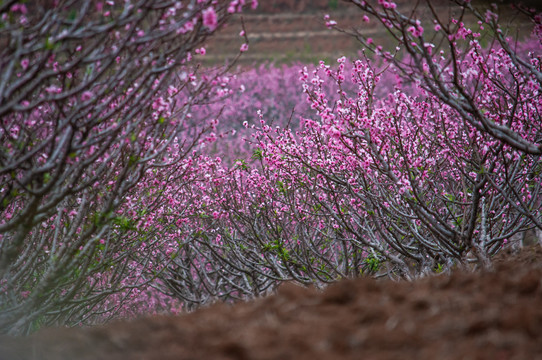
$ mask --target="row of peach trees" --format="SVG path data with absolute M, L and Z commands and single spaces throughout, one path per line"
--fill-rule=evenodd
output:
M 257 1 L 231 0 L 156 1 L 152 0 L 64 0 L 24 2 L 0 1 L 0 195 L 0 333 L 23 334 L 45 325 L 86 323 L 88 318 L 107 313 L 107 306 L 100 305 L 112 294 L 142 286 L 148 281 L 141 276 L 140 268 L 152 269 L 154 258 L 145 247 L 161 240 L 133 231 L 132 219 L 143 214 L 126 213 L 121 209 L 137 199 L 133 188 L 144 181 L 149 181 L 153 171 L 171 171 L 186 157 L 195 145 L 206 140 L 202 136 L 212 125 L 212 119 L 198 119 L 198 126 L 188 126 L 192 106 L 223 95 L 226 79 L 218 70 L 211 74 L 202 73 L 193 57 L 206 51 L 199 46 L 231 16 L 249 6 L 257 6 Z M 169 148 L 178 149 L 174 155 Z
M 391 53 L 363 36 L 363 29 L 352 35 L 381 59 L 373 64 L 363 55 L 351 62 L 341 57 L 333 67 L 322 63 L 316 68 L 259 69 L 235 75 L 220 71 L 203 72 L 192 58 L 203 41 L 244 5 L 256 5 L 251 1 L 130 2 L 71 1 L 26 5 L 9 1 L 0 4 L 1 21 L 0 134 L 0 332 L 22 335 L 42 326 L 89 324 L 150 311 L 188 309 L 219 299 L 228 301 L 264 295 L 286 280 L 322 286 L 339 278 L 371 274 L 410 278 L 471 262 L 490 267 L 491 259 L 518 231 L 541 226 L 542 114 L 541 18 L 533 10 L 520 8 L 521 15 L 534 23 L 533 38 L 519 43 L 508 37 L 495 11 L 481 13 L 467 2 L 457 1 L 461 12 L 452 20 L 437 18 L 429 27 L 417 20 L 416 11 L 403 15 L 393 2 L 350 1 L 366 13 L 361 22 L 380 21 L 399 43 Z M 461 22 L 466 13 L 479 19 L 479 29 L 471 29 Z
M 370 274 L 399 278 L 412 278 L 461 266 L 491 267 L 491 258 L 525 229 L 541 228 L 542 124 L 541 17 L 532 9 L 519 8 L 520 15 L 534 23 L 534 33 L 520 43 L 499 26 L 497 10 L 483 12 L 460 0 L 456 19 L 441 19 L 428 1 L 427 6 L 435 21 L 423 25 L 414 12 L 404 16 L 392 2 L 351 1 L 366 13 L 361 22 L 380 21 L 398 42 L 392 53 L 363 36 L 363 28 L 353 33 L 367 52 L 372 51 L 380 60 L 375 63 L 365 57 L 351 62 L 341 57 L 333 67 L 321 62 L 314 70 L 296 67 L 298 84 L 306 99 L 295 108 L 284 106 L 282 118 L 275 118 L 269 106 L 264 105 L 258 116 L 245 120 L 246 113 L 232 115 L 231 121 L 247 128 L 241 131 L 250 155 L 236 160 L 232 166 L 224 161 L 232 156 L 204 157 L 183 166 L 183 182 L 164 176 L 164 183 L 176 183 L 161 194 L 180 203 L 160 206 L 165 226 L 160 228 L 160 235 L 167 233 L 166 226 L 178 233 L 158 258 L 169 263 L 160 276 L 162 291 L 182 300 L 185 306 L 195 307 L 217 299 L 232 301 L 267 294 L 284 280 L 321 286 L 341 278 Z M 279 85 L 275 92 L 262 90 L 231 98 L 231 107 L 241 109 L 246 99 L 270 97 L 277 104 L 288 104 L 289 94 Z M 476 25 L 471 29 L 461 20 L 465 18 Z M 282 77 L 290 79 L 292 70 L 285 70 Z M 326 16 L 328 27 L 338 25 Z

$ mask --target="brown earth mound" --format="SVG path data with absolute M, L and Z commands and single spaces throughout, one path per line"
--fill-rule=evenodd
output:
M 367 278 L 341 281 L 322 292 L 289 284 L 283 285 L 276 295 L 250 302 L 231 306 L 220 304 L 178 317 L 155 317 L 116 323 L 103 327 L 72 329 L 45 329 L 27 338 L 0 338 L 0 356 L 1 360 L 33 359 L 308 359 L 542 359 L 542 247 L 524 248 L 519 254 L 503 254 L 498 257 L 494 272 L 456 272 L 450 276 L 434 276 L 411 282 L 378 281 Z

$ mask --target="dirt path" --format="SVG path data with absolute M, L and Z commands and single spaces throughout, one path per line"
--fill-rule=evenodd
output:
M 90 359 L 157 359 L 400 359 L 542 359 L 542 247 L 525 248 L 517 255 L 503 254 L 497 262 L 496 271 L 491 273 L 473 273 L 457 272 L 450 276 L 435 276 L 411 282 L 378 281 L 366 278 L 342 281 L 322 292 L 287 284 L 281 287 L 277 295 L 251 302 L 230 306 L 219 304 L 180 317 L 156 317 L 112 324 L 106 327 L 44 330 L 29 338 L 17 339 L 0 338 L 0 356 L 1 360 Z

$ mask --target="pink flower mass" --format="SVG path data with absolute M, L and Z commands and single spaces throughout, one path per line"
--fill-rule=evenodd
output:
M 91 99 L 94 95 L 91 91 L 84 91 L 81 96 L 81 100 L 83 101 L 87 101 Z
M 202 11 L 202 17 L 203 25 L 207 27 L 208 29 L 212 31 L 217 27 L 218 23 L 218 18 L 216 13 L 214 7 L 210 6 Z
M 28 68 L 29 64 L 29 60 L 26 58 L 21 60 L 21 68 L 22 66 L 23 70 L 26 70 Z

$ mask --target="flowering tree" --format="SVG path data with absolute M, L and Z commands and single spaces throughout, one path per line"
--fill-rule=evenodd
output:
M 152 182 L 138 183 L 138 194 L 146 194 L 145 199 L 154 199 L 151 212 L 148 200 L 132 204 L 135 212 L 146 210 L 149 217 L 160 217 L 161 223 L 147 221 L 147 226 L 154 226 L 155 244 L 162 244 L 153 248 L 156 264 L 164 264 L 161 284 L 153 284 L 167 294 L 181 299 L 185 307 L 191 308 L 215 299 L 232 300 L 247 298 L 270 292 L 280 281 L 293 280 L 305 283 L 314 283 L 306 271 L 316 271 L 326 283 L 339 277 L 331 267 L 332 276 L 322 271 L 324 264 L 321 260 L 317 270 L 314 256 L 310 256 L 314 264 L 303 271 L 301 261 L 297 261 L 299 272 L 287 277 L 286 266 L 290 266 L 274 252 L 282 250 L 278 240 L 294 234 L 289 213 L 278 217 L 276 211 L 283 213 L 284 209 L 277 208 L 281 194 L 276 191 L 276 178 L 271 170 L 263 167 L 258 154 L 252 154 L 257 142 L 253 125 L 249 126 L 257 112 L 274 127 L 299 129 L 299 115 L 305 117 L 316 116 L 316 111 L 311 108 L 299 86 L 295 86 L 299 77 L 299 65 L 277 67 L 270 65 L 240 72 L 230 77 L 226 91 L 227 97 L 222 101 L 194 108 L 194 117 L 204 117 L 220 113 L 220 124 L 215 123 L 216 136 L 207 136 L 199 149 L 209 155 L 193 156 L 180 164 L 177 170 L 152 174 Z M 321 231 L 311 232 L 314 243 L 325 247 L 329 240 L 320 241 Z M 260 229 L 254 233 L 249 227 L 256 210 Z M 334 94 L 339 87 L 330 82 L 323 85 L 326 92 Z M 346 83 L 343 88 L 355 93 L 355 86 Z M 260 207 L 276 198 L 273 206 Z M 319 254 L 306 243 L 306 250 Z M 300 229 L 305 222 L 299 221 L 296 228 Z M 258 243 L 253 243 L 254 236 L 259 237 Z M 251 160 L 240 160 L 251 156 Z
M 510 29 L 501 25 L 497 7 L 494 3 L 490 9 L 480 9 L 469 1 L 460 0 L 454 1 L 456 13 L 454 18 L 448 20 L 428 1 L 423 13 L 418 6 L 408 13 L 399 11 L 395 2 L 383 1 L 373 2 L 356 0 L 351 2 L 367 14 L 363 16 L 363 22 L 375 21 L 381 24 L 398 43 L 394 53 L 387 51 L 363 34 L 363 28 L 349 33 L 358 39 L 363 46 L 380 56 L 401 78 L 415 84 L 455 110 L 458 118 L 494 138 L 496 142 L 488 145 L 504 144 L 538 160 L 542 152 L 542 130 L 538 108 L 530 106 L 531 101 L 537 101 L 542 79 L 540 60 L 540 49 L 542 26 L 542 16 L 536 9 L 518 5 L 514 6 L 518 17 L 531 22 L 533 26 L 531 40 L 522 41 L 510 35 Z M 535 226 L 542 230 L 542 225 L 536 207 L 525 206 L 522 197 L 515 192 L 508 196 L 509 203 L 515 207 Z M 477 24 L 471 29 L 466 23 Z M 484 48 L 483 43 L 490 44 Z
M 423 22 L 416 8 L 407 15 L 399 11 L 394 1 L 379 0 L 377 5 L 372 1 L 348 0 L 367 14 L 363 18 L 364 22 L 375 21 L 379 22 L 399 44 L 395 52 L 409 54 L 405 58 L 384 50 L 382 46 L 374 43 L 371 39 L 363 35 L 363 29 L 350 33 L 358 39 L 364 47 L 371 50 L 393 64 L 402 77 L 417 83 L 425 90 L 437 96 L 439 100 L 455 109 L 462 118 L 478 130 L 488 133 L 496 139 L 528 154 L 541 155 L 540 130 L 536 123 L 529 122 L 530 128 L 523 133 L 517 130 L 513 124 L 521 108 L 521 90 L 526 87 L 540 86 L 542 75 L 536 54 L 528 51 L 518 51 L 516 40 L 508 36 L 500 24 L 496 7 L 492 10 L 481 11 L 472 4 L 470 0 L 454 0 L 459 13 L 450 21 L 443 19 L 429 1 L 426 2 L 432 22 L 430 31 L 426 31 L 427 16 Z M 478 81 L 484 78 L 494 83 L 490 89 L 496 98 L 503 96 L 501 102 L 512 105 L 499 111 L 499 121 L 489 116 L 485 104 L 480 102 L 480 94 L 487 90 L 488 84 Z M 542 29 L 542 18 L 535 10 L 518 6 L 517 10 L 534 24 L 534 36 L 540 37 Z M 495 56 L 500 56 L 507 60 L 498 68 L 491 68 L 485 63 Z M 480 40 L 485 38 L 490 44 L 490 51 L 483 52 Z M 479 29 L 471 29 L 464 23 L 468 21 L 477 22 Z M 496 85 L 502 81 L 502 86 Z
M 424 32 L 415 17 L 403 17 L 392 3 L 380 1 L 381 9 L 372 13 L 398 35 L 402 46 L 414 52 L 403 57 L 395 56 L 358 34 L 360 40 L 385 60 L 379 68 L 365 58 L 355 61 L 349 71 L 347 61 L 341 57 L 337 68 L 321 63 L 317 70 L 301 72 L 302 86 L 310 106 L 318 115 L 301 116 L 301 128 L 296 130 L 260 115 L 259 123 L 251 125 L 252 159 L 238 160 L 231 168 L 209 157 L 190 165 L 190 190 L 178 189 L 194 207 L 191 213 L 176 212 L 175 229 L 184 235 L 174 255 L 163 253 L 161 258 L 171 260 L 162 273 L 163 286 L 186 303 L 196 305 L 218 298 L 232 300 L 264 294 L 282 281 L 288 280 L 319 285 L 344 277 L 366 273 L 410 278 L 471 263 L 491 267 L 491 257 L 517 233 L 534 226 L 540 226 L 542 201 L 540 156 L 541 108 L 539 79 L 541 48 L 539 18 L 530 15 L 536 24 L 534 38 L 516 42 L 501 36 L 493 15 L 479 21 L 495 30 L 483 36 L 498 38 L 484 48 L 478 41 L 480 36 L 456 19 L 447 24 L 438 20 L 434 30 Z M 450 47 L 443 50 L 424 39 L 432 34 Z M 364 2 L 355 2 L 368 11 L 375 8 Z M 397 16 L 396 25 L 382 17 Z M 398 75 L 398 82 L 382 81 Z M 464 4 L 463 11 L 472 11 L 469 4 Z
M 133 188 L 149 174 L 149 169 L 164 169 L 178 164 L 211 124 L 200 118 L 198 127 L 187 129 L 186 119 L 191 118 L 191 106 L 216 95 L 213 76 L 202 76 L 192 58 L 192 53 L 205 53 L 198 46 L 234 13 L 242 10 L 245 1 L 94 1 L 67 0 L 20 3 L 11 0 L 0 3 L 0 145 L 0 331 L 15 334 L 26 333 L 40 326 L 54 324 L 76 324 L 104 309 L 97 306 L 116 291 L 141 285 L 138 266 L 153 266 L 145 254 L 145 234 L 137 226 L 142 213 L 125 213 L 121 210 L 134 201 Z M 164 156 L 168 147 L 176 147 L 180 151 Z
M 449 266 L 458 261 L 466 261 L 470 252 L 485 266 L 489 266 L 489 258 L 517 231 L 530 225 L 531 218 L 540 221 L 540 162 L 538 157 L 527 155 L 507 145 L 496 143 L 489 134 L 477 130 L 469 124 L 458 120 L 455 110 L 429 94 L 421 94 L 411 97 L 398 90 L 385 99 L 375 99 L 372 92 L 379 78 L 373 70 L 360 60 L 356 64 L 356 74 L 351 80 L 360 85 L 357 96 L 351 97 L 343 93 L 339 101 L 330 103 L 318 84 L 323 81 L 347 81 L 340 67 L 336 73 L 324 65 L 311 78 L 304 72 L 305 87 L 311 101 L 320 114 L 320 121 L 306 119 L 304 131 L 296 137 L 289 135 L 266 137 L 272 140 L 260 144 L 288 174 L 299 174 L 288 178 L 290 184 L 313 184 L 308 190 L 344 235 L 349 233 L 350 242 L 369 246 L 400 268 L 400 272 L 410 274 L 403 258 L 415 261 L 415 273 L 430 271 L 437 267 Z M 526 104 L 527 110 L 519 121 L 530 123 L 530 114 L 538 112 L 539 102 Z M 524 96 L 530 98 L 534 95 L 526 90 Z M 319 181 L 308 181 L 315 176 Z
M 415 11 L 405 17 L 392 2 L 351 1 L 368 13 L 364 21 L 380 20 L 399 42 L 396 52 L 389 52 L 358 33 L 352 34 L 384 60 L 377 66 L 364 57 L 351 63 L 342 57 L 334 67 L 321 63 L 316 69 L 299 71 L 300 87 L 265 79 L 257 70 L 252 78 L 215 71 L 204 73 L 191 58 L 206 54 L 199 44 L 225 21 L 228 15 L 240 10 L 246 1 L 200 1 L 167 3 L 63 2 L 28 8 L 13 1 L 2 5 L 2 74 L 0 78 L 1 118 L 0 187 L 0 325 L 3 332 L 24 333 L 40 325 L 96 323 L 122 312 L 128 315 L 145 301 L 157 308 L 192 308 L 216 299 L 230 301 L 262 295 L 288 280 L 321 286 L 341 278 L 363 274 L 410 278 L 472 262 L 489 267 L 491 258 L 516 233 L 541 224 L 541 180 L 540 19 L 528 10 L 521 11 L 536 24 L 534 38 L 516 42 L 504 35 L 494 11 L 482 16 L 467 2 L 460 2 L 460 16 L 445 23 L 428 4 L 436 20 L 426 32 Z M 473 13 L 487 32 L 475 32 L 462 22 L 461 14 Z M 244 144 L 229 137 L 236 131 L 247 139 Z M 255 122 L 251 118 L 255 107 L 263 108 Z M 283 78 L 292 79 L 292 71 L 283 69 Z M 218 96 L 225 102 L 207 106 Z M 330 28 L 338 25 L 328 18 Z
M 278 66 L 274 64 L 262 64 L 257 67 L 237 69 L 227 77 L 222 78 L 221 84 L 228 84 L 223 88 L 224 96 L 221 101 L 196 106 L 192 109 L 194 117 L 199 118 L 216 117 L 218 122 L 214 130 L 218 141 L 209 143 L 205 153 L 209 155 L 220 156 L 223 162 L 232 165 L 235 160 L 252 154 L 252 144 L 245 139 L 250 139 L 253 131 L 245 125 L 253 122 L 258 112 L 273 126 L 278 125 L 295 129 L 300 128 L 299 116 L 308 117 L 317 115 L 316 113 L 305 100 L 305 95 L 300 89 L 298 81 L 300 64 Z M 324 85 L 327 93 L 331 94 L 336 92 L 337 86 L 331 82 Z M 346 89 L 349 84 L 345 84 L 344 89 L 348 91 L 356 91 L 353 87 Z

